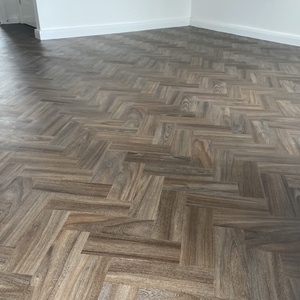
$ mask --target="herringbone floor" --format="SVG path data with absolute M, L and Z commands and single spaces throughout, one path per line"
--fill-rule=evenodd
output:
M 0 28 L 0 171 L 1 200 L 0 205 L 0 299 L 125 300 L 189 300 L 254 299 L 271 300 L 300 299 L 300 48 L 249 39 L 190 27 L 42 42 L 35 40 L 31 28 L 19 25 Z

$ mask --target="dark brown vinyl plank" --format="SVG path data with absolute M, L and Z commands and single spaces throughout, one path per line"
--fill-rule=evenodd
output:
M 299 281 L 300 223 L 300 48 L 197 28 L 191 26 L 39 42 L 34 37 L 32 28 L 20 24 L 0 25 L 0 300 L 77 300 L 296 300 L 300 299 Z
M 191 296 L 198 297 L 206 299 L 205 296 L 209 299 L 213 296 L 213 284 L 214 278 L 211 272 L 205 270 L 182 267 L 151 262 L 142 262 L 140 263 L 136 261 L 127 259 L 118 259 L 116 258 L 112 260 L 106 279 L 106 282 L 114 284 L 137 285 L 142 287 L 145 289 L 154 288 L 160 290 L 168 290 L 173 292 L 173 295 L 179 293 L 185 293 Z M 157 278 L 152 276 L 153 273 L 157 274 Z
M 112 185 L 94 183 L 90 183 L 79 181 L 51 179 L 46 179 L 40 178 L 42 179 L 36 179 L 33 187 L 35 190 L 39 190 L 49 192 L 63 193 L 70 194 L 86 196 L 91 196 L 106 197 Z
M 104 234 L 94 235 L 90 235 L 86 244 L 83 249 L 83 253 L 93 255 L 102 255 L 114 257 L 120 257 L 153 261 L 172 263 L 178 263 L 180 254 L 180 243 L 178 242 L 167 241 L 163 240 L 147 239 L 126 236 L 116 235 L 110 235 Z

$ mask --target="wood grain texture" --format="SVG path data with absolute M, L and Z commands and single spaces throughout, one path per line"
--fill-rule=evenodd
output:
M 185 27 L 41 42 L 33 38 L 33 28 L 21 25 L 1 25 L 0 33 L 0 300 L 224 300 L 300 300 L 300 87 L 300 48 L 262 41 L 191 27 Z
M 98 299 L 101 300 L 113 300 L 122 299 L 127 300 L 136 299 L 137 297 L 138 288 L 134 286 L 119 284 L 104 283 L 102 286 L 100 294 Z
M 163 240 L 167 240 L 181 242 L 182 240 L 182 231 L 184 219 L 185 203 L 186 199 L 184 193 L 172 191 L 164 190 L 163 191 L 160 198 L 160 205 L 159 205 L 157 217 L 155 221 L 152 234 L 152 238 L 157 239 Z
M 213 295 L 213 276 L 211 272 L 199 269 L 187 268 L 169 264 L 142 262 L 125 259 L 114 259 L 111 263 L 106 279 L 108 282 L 121 284 L 138 285 L 147 288 L 154 286 L 160 289 L 167 290 L 172 290 L 176 292 L 181 292 L 197 296 L 209 296 Z M 154 272 L 157 276 L 151 276 Z
M 180 264 L 187 266 L 197 266 L 203 268 L 214 268 L 214 244 L 213 221 L 213 213 L 211 209 L 204 209 L 188 206 L 187 206 L 185 211 L 184 224 L 182 235 L 182 243 Z
M 82 263 L 78 264 L 79 256 L 89 234 L 87 233 L 82 233 L 74 231 L 62 231 L 44 257 L 35 274 L 33 282 L 34 287 L 33 299 L 55 299 L 57 294 L 61 292 L 60 286 L 61 287 L 66 277 L 74 275 L 77 267 L 81 267 Z M 75 275 L 73 280 L 79 279 Z M 81 289 L 79 293 L 83 292 Z
M 106 255 L 116 257 L 127 257 L 139 259 L 167 262 L 172 263 L 172 262 L 177 263 L 179 262 L 180 252 L 180 243 L 176 242 L 167 241 L 159 240 L 128 237 L 121 237 L 113 235 L 102 234 L 100 235 L 90 235 L 90 236 L 83 250 L 84 253 L 96 255 Z
M 244 240 L 244 234 L 242 230 L 236 229 L 221 228 L 216 228 L 215 234 L 216 236 L 216 279 L 215 284 L 216 292 L 219 297 L 237 299 L 245 299 L 249 298 L 248 289 L 247 266 L 246 248 Z

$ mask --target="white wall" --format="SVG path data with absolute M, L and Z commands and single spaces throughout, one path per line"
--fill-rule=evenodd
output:
M 226 32 L 285 43 L 292 44 L 300 46 L 300 0 L 294 0 L 232 0 L 192 0 L 191 25 Z
M 41 39 L 45 39 L 82 36 L 132 31 L 191 25 L 246 36 L 296 45 L 300 45 L 300 0 L 224 0 L 83 0 L 36 0 L 40 24 L 36 32 L 36 36 Z M 4 0 L 8 1 L 18 1 L 16 0 Z
M 40 23 L 40 27 L 35 34 L 42 39 L 56 38 L 107 33 L 131 31 L 166 27 L 181 26 L 189 25 L 191 8 L 191 0 L 93 0 L 55 0 L 49 1 L 41 0 L 37 0 L 37 6 Z

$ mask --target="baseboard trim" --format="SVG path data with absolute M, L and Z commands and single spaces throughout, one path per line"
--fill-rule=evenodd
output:
M 190 24 L 192 26 L 202 28 L 228 33 L 259 39 L 264 40 L 296 46 L 300 46 L 300 35 L 295 35 L 286 33 L 267 30 L 256 28 L 224 23 L 195 19 L 192 18 Z
M 155 29 L 177 27 L 187 26 L 190 25 L 190 18 L 180 18 L 176 19 L 158 20 L 143 22 L 125 23 L 107 24 L 96 26 L 78 27 L 62 28 L 58 28 L 41 30 L 35 29 L 35 35 L 36 39 L 45 40 L 76 37 L 89 36 L 106 34 L 119 33 L 138 31 Z

